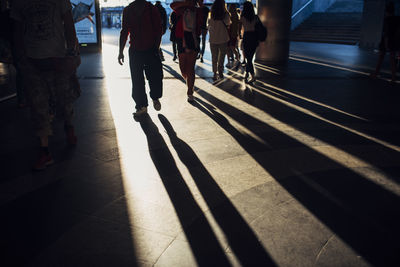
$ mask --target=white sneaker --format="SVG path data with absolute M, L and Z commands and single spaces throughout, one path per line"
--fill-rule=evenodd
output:
M 138 109 L 137 108 L 136 112 L 133 113 L 133 116 L 136 117 L 143 115 L 147 113 L 147 107 L 142 107 Z
M 155 99 L 157 100 L 153 100 L 153 106 L 156 111 L 157 111 L 161 110 L 161 104 L 159 100 L 160 99 Z

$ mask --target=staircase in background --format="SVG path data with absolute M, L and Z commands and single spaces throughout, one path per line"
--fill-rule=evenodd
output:
M 360 36 L 361 22 L 362 18 L 363 0 L 338 0 L 325 12 L 321 13 L 317 12 L 313 14 L 295 29 L 291 33 L 291 40 L 293 41 L 314 42 L 348 44 L 353 45 L 358 43 Z

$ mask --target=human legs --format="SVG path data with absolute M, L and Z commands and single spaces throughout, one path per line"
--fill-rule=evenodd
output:
M 154 53 L 150 52 L 146 57 L 146 66 L 145 71 L 146 77 L 148 81 L 150 89 L 150 95 L 151 99 L 156 100 L 157 100 L 162 97 L 163 90 L 163 86 L 162 81 L 163 77 L 162 64 L 160 58 Z
M 180 53 L 179 56 L 179 62 L 182 75 L 185 80 L 187 87 L 187 91 L 188 99 L 192 98 L 194 89 L 195 73 L 195 65 L 197 53 L 196 51 L 189 51 L 191 52 Z
M 177 58 L 178 53 L 177 48 L 177 43 L 174 39 L 171 43 L 172 43 L 173 52 L 174 58 L 173 56 L 173 60 L 174 62 Z
M 243 67 L 246 63 L 246 59 L 243 43 L 243 39 L 240 40 L 240 46 L 239 44 L 241 52 L 243 57 L 243 61 L 241 63 Z
M 212 59 L 212 70 L 214 74 L 214 78 L 216 78 L 218 70 L 218 61 L 219 49 L 218 44 L 210 43 L 210 47 Z
M 254 75 L 254 72 L 253 59 L 255 52 L 256 49 L 254 48 L 255 49 L 248 50 L 245 52 L 246 58 L 246 72 L 250 73 L 250 74 Z
M 62 112 L 62 115 L 64 119 L 64 130 L 66 134 L 66 140 L 68 144 L 72 146 L 77 144 L 77 138 L 75 135 L 73 123 L 74 110 L 73 107 L 74 101 L 79 97 L 80 93 L 80 86 L 75 73 L 71 74 L 61 73 L 63 72 L 58 72 L 55 74 L 55 78 L 53 86 L 53 98 L 54 104 L 56 109 Z
M 162 49 L 160 47 L 159 49 L 159 56 L 161 60 L 161 61 L 165 61 L 165 60 Z
M 225 44 L 219 44 L 218 47 L 218 58 L 217 62 L 218 70 L 219 77 L 221 78 L 223 77 L 224 65 L 225 56 L 227 52 L 228 46 L 227 48 L 227 43 L 223 43 Z
M 239 61 L 240 59 L 240 55 L 238 47 L 237 37 L 236 37 L 232 47 L 231 48 L 235 56 L 235 59 Z
M 48 136 L 52 134 L 52 130 L 50 122 L 49 104 L 50 92 L 50 88 L 49 84 L 53 77 L 50 77 L 51 73 L 43 73 L 32 66 L 28 66 L 30 67 L 24 73 L 24 78 L 26 82 L 30 86 L 27 86 L 27 92 L 30 105 L 31 113 L 31 117 L 36 135 L 41 139 L 45 140 Z M 42 142 L 47 144 L 47 141 Z
M 182 77 L 183 77 L 185 81 L 187 80 L 187 76 L 186 61 L 186 53 L 181 53 L 178 55 L 179 59 L 179 65 Z
M 370 75 L 372 78 L 376 78 L 376 77 L 379 73 L 384 59 L 385 55 L 386 52 L 384 51 L 380 51 L 379 57 L 377 63 L 376 67 L 375 72 Z
M 248 82 L 254 82 L 255 78 L 254 72 L 253 59 L 255 53 L 256 47 L 252 48 L 254 49 L 246 50 L 245 54 L 246 58 L 246 80 L 249 74 L 250 74 L 251 78 Z
M 229 45 L 228 44 L 226 52 L 228 60 L 229 61 L 233 61 L 234 59 L 233 51 L 231 46 Z
M 255 32 L 245 32 L 244 34 L 243 41 L 243 45 L 244 53 L 246 60 L 246 73 L 245 77 L 246 81 L 250 73 L 252 79 L 248 82 L 252 82 L 255 80 L 254 75 L 253 59 L 256 49 L 258 45 L 258 41 Z
M 43 73 L 32 65 L 28 64 L 29 65 L 24 67 L 24 81 L 27 85 L 27 96 L 30 106 L 32 123 L 36 134 L 38 136 L 40 144 L 40 153 L 33 166 L 33 170 L 41 170 L 45 169 L 47 165 L 48 165 L 54 162 L 49 152 L 48 145 L 49 145 L 48 138 L 52 133 L 49 110 L 50 85 L 54 79 L 53 72 Z
M 205 50 L 206 42 L 207 29 L 202 29 L 201 34 L 201 44 L 200 57 L 200 61 L 203 62 L 203 58 Z
M 195 70 L 196 54 L 198 54 L 194 51 L 190 51 L 192 52 L 187 53 L 187 71 L 188 69 L 187 76 L 187 85 L 188 89 L 187 91 L 187 95 L 193 95 L 194 90 L 195 74 Z
M 144 69 L 144 56 L 142 52 L 134 51 L 130 49 L 129 52 L 129 62 L 131 75 L 132 85 L 132 97 L 135 102 L 135 107 L 137 111 L 143 107 L 147 107 L 148 103 L 147 96 L 145 92 Z

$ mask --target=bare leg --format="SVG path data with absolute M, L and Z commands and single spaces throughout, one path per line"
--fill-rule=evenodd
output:
M 185 65 L 186 65 L 186 53 L 181 53 L 178 55 L 179 59 L 179 65 L 181 72 L 182 76 L 186 82 L 187 78 L 187 73 Z
M 197 53 L 194 51 L 190 51 L 192 52 L 187 53 L 187 62 L 186 66 L 187 74 L 187 86 L 188 88 L 187 93 L 189 95 L 193 95 L 194 86 L 195 78 L 195 67 L 196 57 Z
M 240 60 L 240 55 L 238 50 L 237 47 L 233 47 L 231 48 L 235 56 L 236 61 L 237 60 Z
M 385 56 L 385 52 L 383 51 L 380 52 L 380 53 L 376 67 L 376 69 L 374 73 L 371 73 L 370 77 L 373 78 L 377 78 L 375 77 L 379 74 L 383 60 Z

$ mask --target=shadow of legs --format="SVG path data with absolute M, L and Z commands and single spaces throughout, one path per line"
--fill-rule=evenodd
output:
M 157 127 L 147 114 L 140 122 L 142 128 L 147 138 L 149 146 L 149 152 L 155 166 L 159 174 L 179 219 L 188 242 L 199 266 L 231 266 L 226 257 L 225 252 L 219 243 L 212 229 L 203 212 L 197 203 L 177 167 L 174 159 Z M 151 148 L 161 145 L 161 148 L 156 149 Z M 195 227 L 192 225 L 195 220 Z
M 242 264 L 244 266 L 254 265 L 256 264 L 266 266 L 275 266 L 275 264 L 262 245 L 258 240 L 256 236 L 249 226 L 228 198 L 215 181 L 211 175 L 204 166 L 191 147 L 178 137 L 169 121 L 163 115 L 159 114 L 158 116 L 166 131 L 176 152 L 177 152 L 180 159 L 187 167 L 192 177 L 201 193 L 209 208 L 211 213 L 223 231 L 233 252 Z

